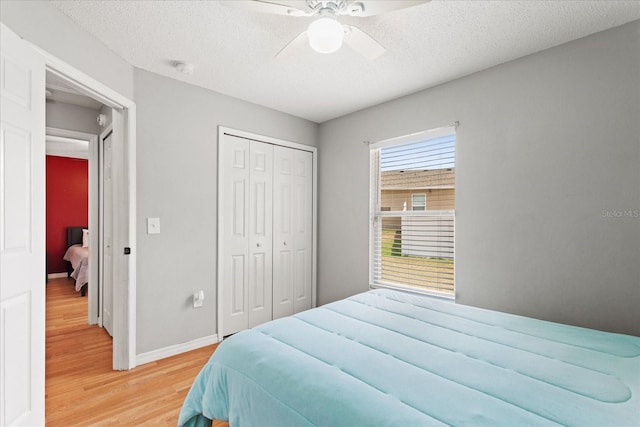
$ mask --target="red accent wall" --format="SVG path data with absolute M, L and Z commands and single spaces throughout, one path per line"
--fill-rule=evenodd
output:
M 67 272 L 67 264 L 63 259 L 66 250 L 67 226 L 88 226 L 88 160 L 53 156 L 46 156 L 46 248 L 48 256 L 48 273 Z

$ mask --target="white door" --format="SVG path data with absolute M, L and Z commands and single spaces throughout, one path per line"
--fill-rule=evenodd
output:
M 312 235 L 313 219 L 312 215 L 313 175 L 313 159 L 311 151 L 294 150 L 294 177 L 293 208 L 293 243 L 295 247 L 293 267 L 293 276 L 294 292 L 293 311 L 296 313 L 312 308 L 312 262 L 313 256 L 312 243 Z
M 100 188 L 100 242 L 102 249 L 100 252 L 101 263 L 100 274 L 99 311 L 101 323 L 99 322 L 112 337 L 113 335 L 113 287 L 114 283 L 113 270 L 113 187 L 112 160 L 112 146 L 113 142 L 112 131 L 108 130 L 101 134 L 99 143 L 101 148 L 100 165 L 101 165 Z
M 222 337 L 247 328 L 249 323 L 248 304 L 248 250 L 249 194 L 250 140 L 226 135 L 224 139 L 219 142 L 219 181 L 219 187 L 221 204 L 220 208 L 221 216 L 219 225 L 221 262 L 222 275 L 219 285 L 219 297 L 222 303 Z
M 44 425 L 45 335 L 45 104 L 45 61 L 28 45 L 1 23 L 0 67 L 0 196 L 0 425 Z
M 294 180 L 294 154 L 296 150 L 280 146 L 274 146 L 273 209 L 273 319 L 293 314 L 293 266 L 294 258 L 293 251 L 295 246 L 293 241 L 294 235 L 292 228 L 292 204 Z
M 248 286 L 249 308 L 249 322 L 248 327 L 253 327 L 266 322 L 272 319 L 272 191 L 273 169 L 273 145 L 250 140 L 250 170 L 249 229 L 249 275 Z

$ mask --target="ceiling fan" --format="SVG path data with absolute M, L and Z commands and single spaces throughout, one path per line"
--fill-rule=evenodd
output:
M 252 11 L 298 17 L 316 17 L 307 29 L 295 38 L 276 54 L 276 58 L 280 58 L 298 51 L 303 45 L 308 43 L 315 52 L 326 53 L 331 53 L 340 49 L 343 42 L 367 59 L 375 59 L 384 53 L 385 49 L 381 44 L 359 28 L 353 25 L 341 24 L 338 20 L 338 16 L 368 17 L 428 2 L 429 0 L 406 1 L 402 0 L 362 0 L 358 1 L 338 0 L 236 0 L 223 2 L 227 5 Z

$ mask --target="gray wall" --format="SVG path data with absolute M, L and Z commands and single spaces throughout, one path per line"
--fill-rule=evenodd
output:
M 363 140 L 374 141 L 460 122 L 457 134 L 456 247 L 456 292 L 457 302 L 555 321 L 611 331 L 640 335 L 640 74 L 640 25 L 638 21 L 477 73 L 464 78 L 322 124 L 319 131 L 319 303 L 325 303 L 368 289 L 368 198 L 369 156 Z M 632 211 L 630 216 L 615 217 L 620 211 Z
M 97 118 L 99 111 L 74 105 L 57 102 L 46 102 L 46 126 L 51 127 L 99 135 L 100 129 L 97 123 Z
M 141 353 L 216 333 L 216 317 L 217 159 L 217 127 L 220 125 L 310 145 L 316 145 L 317 124 L 141 70 L 135 70 L 135 100 L 137 104 L 137 211 L 138 217 L 137 254 L 137 352 Z M 146 235 L 146 217 L 159 217 L 161 221 L 161 234 Z M 205 302 L 202 308 L 192 309 L 192 294 L 201 289 L 205 292 Z
M 128 98 L 133 99 L 133 67 L 80 27 L 46 0 L 1 0 L 0 5 L 0 18 L 2 22 L 23 38 L 38 46 L 53 55 L 87 74 Z

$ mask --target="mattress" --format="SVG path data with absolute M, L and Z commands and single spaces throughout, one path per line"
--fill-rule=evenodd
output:
M 487 426 L 564 425 L 587 426 L 640 426 L 640 338 L 569 326 L 460 305 L 447 301 L 380 288 L 239 333 L 223 341 L 197 377 L 180 412 L 179 426 L 208 425 L 210 419 L 229 420 L 231 426 L 420 426 L 460 425 Z

